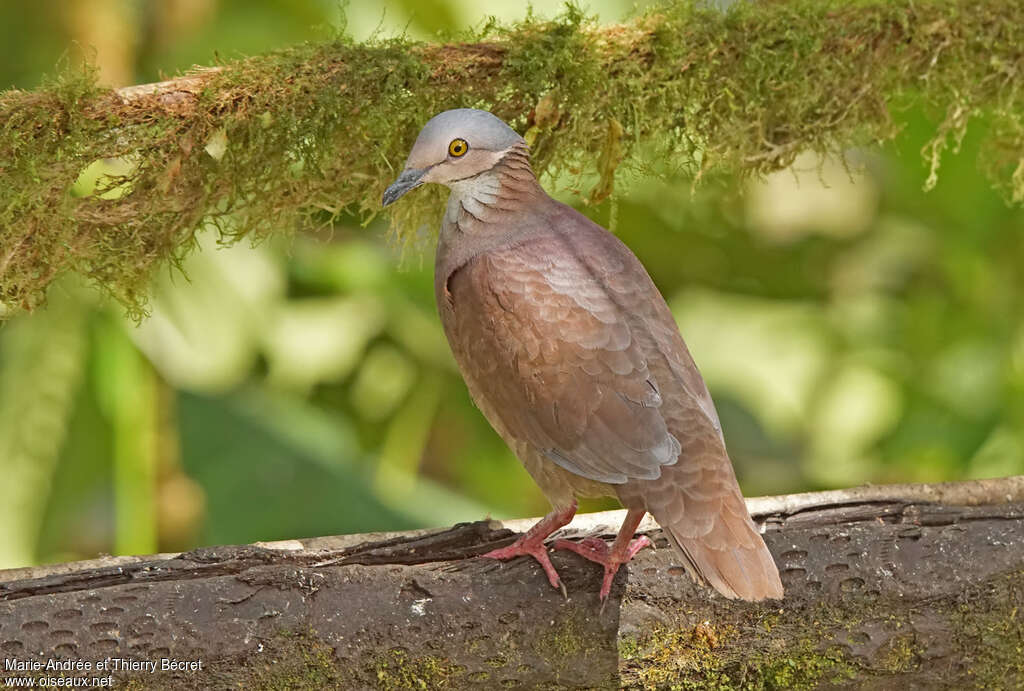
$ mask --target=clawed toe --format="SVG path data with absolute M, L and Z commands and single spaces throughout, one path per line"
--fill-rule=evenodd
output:
M 589 560 L 602 565 L 604 573 L 600 595 L 601 602 L 605 602 L 610 592 L 612 582 L 621 564 L 628 562 L 642 549 L 653 544 L 645 535 L 631 540 L 645 512 L 643 509 L 629 509 L 615 541 L 610 545 L 603 540 L 592 536 L 576 541 L 561 539 L 554 541 L 552 548 L 572 551 Z M 552 587 L 560 590 L 566 597 L 566 589 L 550 560 L 544 540 L 559 528 L 569 523 L 576 510 L 576 502 L 563 509 L 556 509 L 535 524 L 526 534 L 522 535 L 510 545 L 487 552 L 483 557 L 500 560 L 508 560 L 520 556 L 530 556 L 541 565 Z
M 626 555 L 622 562 L 626 562 L 630 560 L 642 549 L 646 547 L 650 547 L 654 550 L 654 543 L 646 536 L 642 536 L 631 541 L 626 551 Z
M 510 545 L 487 552 L 483 557 L 501 560 L 506 560 L 521 556 L 531 556 L 541 565 L 552 587 L 562 590 L 563 596 L 567 596 L 566 590 L 557 572 L 551 563 L 544 540 L 553 532 L 569 523 L 576 511 L 576 503 L 575 502 L 564 508 L 554 510 L 534 525 L 526 534 L 522 535 Z
M 574 541 L 566 539 L 555 540 L 552 544 L 553 549 L 572 551 L 589 560 L 599 563 L 604 563 L 607 559 L 609 548 L 607 543 L 599 538 L 593 537 L 588 537 L 578 541 Z
M 577 542 L 564 539 L 557 540 L 552 544 L 553 548 L 572 551 L 589 560 L 602 565 L 604 569 L 604 575 L 599 595 L 602 602 L 608 597 L 614 577 L 621 565 L 631 560 L 644 547 L 652 546 L 652 542 L 645 535 L 627 542 L 625 548 L 621 548 L 619 541 L 611 548 L 605 541 L 595 537 L 587 537 Z
M 504 561 L 520 556 L 530 556 L 538 562 L 544 571 L 552 587 L 562 590 L 564 596 L 566 593 L 565 588 L 549 557 L 546 545 L 542 542 L 520 539 L 505 547 L 496 549 L 486 553 L 480 556 Z

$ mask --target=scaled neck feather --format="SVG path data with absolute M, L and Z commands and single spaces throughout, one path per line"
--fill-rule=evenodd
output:
M 449 184 L 451 191 L 445 216 L 442 223 L 435 261 L 435 285 L 439 305 L 446 305 L 448 279 L 456 271 L 474 258 L 487 252 L 513 246 L 543 231 L 547 227 L 546 216 L 554 203 L 539 184 L 529 164 L 528 146 L 522 142 L 506 151 L 491 168 L 471 178 Z
M 450 183 L 451 192 L 442 230 L 443 235 L 453 231 L 462 234 L 486 233 L 492 224 L 501 225 L 516 215 L 526 212 L 539 201 L 547 197 L 537 181 L 529 162 L 529 149 L 525 143 L 519 143 L 507 150 L 491 168 L 472 177 Z

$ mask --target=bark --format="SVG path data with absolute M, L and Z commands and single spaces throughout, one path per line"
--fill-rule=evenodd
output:
M 508 542 L 528 522 L 476 522 L 442 530 L 337 537 L 201 549 L 178 555 L 118 558 L 0 572 L 0 650 L 6 662 L 122 658 L 160 663 L 163 658 L 203 662 L 200 671 L 117 672 L 113 676 L 138 688 L 583 688 L 895 688 L 1024 688 L 1024 476 L 994 481 L 927 486 L 902 485 L 749 500 L 783 576 L 787 597 L 781 602 L 745 603 L 726 600 L 687 580 L 677 557 L 652 523 L 642 524 L 660 549 L 643 551 L 619 576 L 603 611 L 598 603 L 599 568 L 570 554 L 555 553 L 552 560 L 565 581 L 568 597 L 550 588 L 536 564 L 526 558 L 503 563 L 473 557 Z M 568 534 L 613 534 L 621 511 L 580 517 Z

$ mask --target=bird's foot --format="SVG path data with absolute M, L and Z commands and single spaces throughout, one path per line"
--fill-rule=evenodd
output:
M 564 539 L 556 540 L 552 545 L 554 549 L 564 549 L 572 551 L 589 560 L 602 565 L 604 569 L 604 576 L 599 596 L 602 603 L 608 597 L 614 577 L 621 565 L 629 561 L 642 549 L 653 544 L 645 535 L 627 542 L 617 540 L 611 547 L 605 541 L 595 537 L 588 537 L 576 542 Z
M 565 589 L 558 574 L 550 560 L 547 547 L 543 542 L 544 537 L 531 536 L 527 534 L 522 536 L 510 545 L 487 552 L 481 556 L 488 558 L 500 560 L 508 560 L 520 556 L 531 556 L 538 562 L 543 569 L 551 585 L 557 589 L 561 589 L 564 594 Z
M 566 525 L 571 521 L 576 509 L 575 500 L 572 504 L 562 509 L 555 509 L 535 524 L 527 533 L 522 535 L 511 544 L 506 547 L 495 549 L 480 556 L 501 560 L 507 560 L 519 556 L 531 556 L 541 565 L 552 587 L 562 590 L 563 596 L 567 596 L 566 589 L 557 572 L 551 563 L 544 540 L 556 530 Z

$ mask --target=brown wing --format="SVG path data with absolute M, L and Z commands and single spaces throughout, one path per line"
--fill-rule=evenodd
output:
M 619 257 L 607 255 L 584 259 L 560 236 L 547 236 L 519 246 L 478 256 L 460 269 L 447 281 L 452 304 L 445 328 L 461 368 L 472 373 L 480 396 L 510 436 L 527 442 L 560 467 L 591 480 L 618 485 L 632 478 L 655 479 L 664 465 L 675 463 L 681 450 L 678 440 L 670 433 L 660 409 L 663 400 L 621 302 L 633 283 L 620 276 L 627 266 Z
M 617 238 L 568 207 L 559 204 L 547 220 L 551 232 L 516 247 L 480 255 L 450 276 L 440 275 L 439 292 L 448 287 L 453 303 L 444 320 L 449 339 L 462 369 L 471 368 L 478 395 L 487 398 L 485 409 L 510 436 L 530 443 L 564 469 L 614 486 L 624 506 L 649 510 L 683 556 L 694 578 L 706 581 L 724 595 L 751 600 L 782 597 L 783 591 L 775 564 L 748 513 L 728 456 L 714 405 L 665 302 L 640 262 Z
M 713 402 L 680 334 L 670 310 L 638 261 L 630 254 L 642 282 L 647 288 L 634 291 L 641 298 L 631 306 L 630 315 L 644 324 L 643 332 L 650 336 L 648 363 L 653 376 L 662 383 L 663 412 L 670 430 L 682 444 L 680 462 L 665 469 L 660 477 L 654 480 L 634 479 L 615 488 L 624 506 L 646 508 L 664 529 L 669 540 L 682 554 L 691 573 L 696 579 L 706 582 L 727 597 L 757 600 L 783 597 L 783 589 L 774 561 L 746 508 L 725 444 Z

